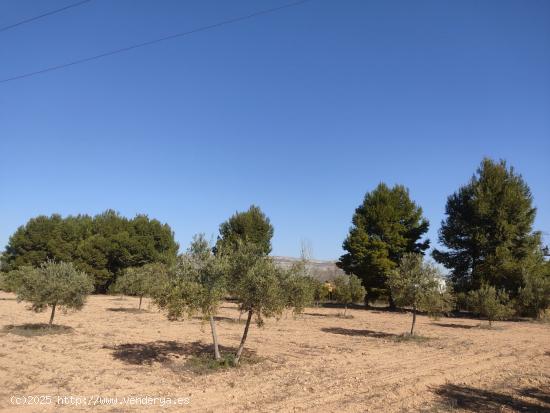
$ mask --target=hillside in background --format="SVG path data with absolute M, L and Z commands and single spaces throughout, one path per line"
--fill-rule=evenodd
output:
M 334 278 L 338 275 L 345 274 L 342 270 L 336 266 L 336 261 L 316 260 L 313 259 L 308 261 L 308 265 L 307 266 L 312 276 L 321 281 L 329 280 Z M 299 258 L 289 257 L 274 256 L 273 259 L 280 265 L 285 268 L 289 267 L 300 260 Z

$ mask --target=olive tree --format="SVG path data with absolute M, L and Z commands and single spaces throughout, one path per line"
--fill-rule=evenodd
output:
M 217 241 L 215 251 L 216 255 L 226 260 L 226 280 L 227 292 L 238 303 L 240 312 L 248 315 L 241 340 L 234 359 L 235 365 L 239 364 L 246 341 L 253 317 L 259 327 L 263 326 L 265 318 L 280 317 L 284 309 L 293 309 L 295 314 L 301 312 L 309 299 L 309 287 L 305 286 L 307 280 L 302 271 L 296 267 L 289 270 L 282 270 L 268 255 L 271 250 L 271 239 L 273 235 L 273 228 L 268 217 L 257 206 L 251 206 L 248 211 L 236 213 L 225 222 L 220 225 L 220 234 Z
M 348 276 L 341 275 L 335 278 L 333 282 L 335 287 L 333 293 L 334 299 L 340 304 L 344 305 L 344 317 L 346 313 L 348 305 L 361 301 L 364 299 L 366 292 L 365 288 L 361 285 L 361 280 L 356 276 L 352 274 Z
M 417 253 L 406 253 L 402 257 L 396 270 L 392 271 L 388 277 L 388 283 L 397 305 L 403 307 L 411 307 L 413 315 L 410 333 L 413 336 L 416 319 L 417 311 L 436 311 L 439 306 L 445 311 L 450 310 L 443 295 L 445 291 L 442 287 L 442 277 L 436 266 L 430 263 L 424 262 L 422 255 Z
M 489 323 L 489 327 L 492 327 L 492 322 L 496 320 L 501 320 L 511 316 L 513 313 L 508 294 L 503 290 L 498 290 L 492 286 L 484 283 L 478 290 L 470 291 L 468 294 L 468 303 L 471 310 L 480 315 L 486 317 Z
M 313 278 L 309 273 L 307 269 L 307 263 L 306 259 L 303 259 L 298 262 L 293 264 L 289 269 L 282 271 L 281 286 L 289 308 L 292 308 L 295 315 L 303 312 L 306 307 L 314 303 L 316 290 L 318 281 Z
M 232 296 L 237 300 L 241 312 L 247 313 L 246 323 L 240 343 L 235 356 L 235 364 L 238 364 L 242 355 L 252 319 L 255 317 L 256 322 L 259 327 L 263 326 L 265 318 L 280 317 L 284 309 L 297 304 L 292 302 L 286 294 L 284 286 L 287 279 L 283 270 L 276 265 L 271 258 L 256 254 L 256 249 L 245 245 L 230 253 L 230 288 Z
M 226 274 L 226 259 L 222 256 L 216 256 L 212 253 L 212 249 L 203 234 L 195 235 L 186 253 L 179 257 L 173 273 L 155 295 L 155 302 L 161 308 L 166 310 L 170 319 L 177 319 L 199 313 L 203 318 L 209 321 L 211 329 L 215 359 L 220 361 L 221 357 L 216 327 L 215 318 L 226 292 L 225 282 Z
M 153 263 L 149 264 L 146 264 L 140 267 L 132 267 L 125 270 L 117 279 L 111 290 L 114 292 L 139 297 L 139 303 L 138 308 L 141 309 L 142 301 L 143 297 L 149 297 L 154 295 L 154 291 L 164 279 L 166 277 L 167 269 L 165 265 L 160 263 Z
M 31 309 L 37 312 L 43 311 L 48 307 L 52 308 L 49 322 L 50 327 L 54 319 L 56 308 L 61 307 L 67 309 L 80 310 L 84 305 L 87 295 L 93 291 L 93 283 L 90 277 L 83 272 L 77 270 L 72 263 L 48 261 L 46 261 L 37 268 L 30 267 L 26 267 L 20 272 L 21 277 L 17 284 L 16 290 L 18 301 L 27 301 L 31 303 Z

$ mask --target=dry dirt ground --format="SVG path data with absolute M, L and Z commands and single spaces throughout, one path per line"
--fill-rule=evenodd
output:
M 91 296 L 83 311 L 57 315 L 55 323 L 63 327 L 55 330 L 58 334 L 41 335 L 44 330 L 34 330 L 28 323 L 47 322 L 49 314 L 27 311 L 24 303 L 17 303 L 12 294 L 0 293 L 0 410 L 8 412 L 81 411 L 128 412 L 132 411 L 193 412 L 401 412 L 415 411 L 436 412 L 469 412 L 550 411 L 550 325 L 531 322 L 499 322 L 495 330 L 479 329 L 480 320 L 443 318 L 436 322 L 420 315 L 418 322 L 418 333 L 431 339 L 424 342 L 399 342 L 399 335 L 409 329 L 410 314 L 379 311 L 347 310 L 354 318 L 341 318 L 337 308 L 310 308 L 296 319 L 290 314 L 278 321 L 269 320 L 263 328 L 252 326 L 247 344 L 248 356 L 257 359 L 257 363 L 201 375 L 186 368 L 186 361 L 210 344 L 209 326 L 197 319 L 170 323 L 162 313 L 145 305 L 145 311 L 135 312 L 138 300 L 131 297 Z M 229 303 L 223 306 L 218 322 L 220 340 L 224 346 L 234 347 L 238 344 L 243 327 L 235 306 Z M 188 405 L 161 407 L 160 400 L 146 402 L 145 396 L 188 399 Z M 95 406 L 62 405 L 64 396 L 74 396 L 73 403 L 90 396 Z M 21 405 L 23 396 L 51 396 L 31 400 L 45 404 Z M 145 406 L 125 404 L 124 396 L 140 397 Z

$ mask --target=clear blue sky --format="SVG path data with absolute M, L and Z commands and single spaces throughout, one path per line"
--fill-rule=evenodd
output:
M 431 222 L 429 237 L 435 243 L 447 196 L 470 178 L 483 156 L 507 159 L 530 184 L 538 211 L 535 228 L 546 232 L 546 243 L 550 238 L 550 0 L 408 1 L 315 0 L 298 7 L 31 78 L 0 84 L 0 245 L 5 245 L 11 232 L 37 214 L 94 214 L 111 207 L 130 217 L 141 212 L 170 224 L 183 247 L 195 232 L 217 235 L 218 224 L 236 211 L 258 203 L 274 223 L 273 254 L 297 256 L 301 239 L 310 240 L 315 258 L 337 259 L 354 211 L 366 193 L 382 181 L 406 185 Z M 286 1 L 140 0 L 95 0 L 85 5 L 0 33 L 0 79 L 276 6 Z M 0 2 L 0 27 L 75 2 L 71 0 L 8 1 Z

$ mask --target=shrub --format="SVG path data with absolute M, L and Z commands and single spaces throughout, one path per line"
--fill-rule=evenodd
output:
M 513 313 L 508 296 L 504 290 L 498 290 L 494 287 L 486 284 L 482 284 L 481 289 L 468 292 L 468 301 L 470 309 L 476 313 L 487 318 L 489 322 L 489 327 L 491 327 L 493 321 L 505 319 L 511 316 Z
M 456 305 L 456 299 L 452 292 L 451 288 L 445 285 L 440 285 L 440 286 L 427 291 L 422 297 L 419 307 L 423 309 L 433 319 L 437 319 L 441 316 L 453 310 Z
M 346 313 L 348 305 L 361 301 L 364 299 L 366 292 L 365 288 L 362 286 L 361 281 L 358 277 L 353 274 L 349 276 L 339 276 L 334 279 L 334 287 L 333 295 L 336 301 L 344 306 L 344 316 Z
M 19 301 L 27 301 L 31 303 L 31 309 L 37 312 L 45 310 L 48 306 L 52 308 L 49 323 L 50 327 L 54 319 L 56 308 L 61 307 L 67 309 L 79 310 L 83 307 L 86 298 L 93 290 L 93 283 L 89 276 L 82 272 L 75 269 L 72 263 L 47 261 L 38 268 L 26 267 L 25 271 L 21 271 L 21 278 L 16 290 L 17 296 Z

